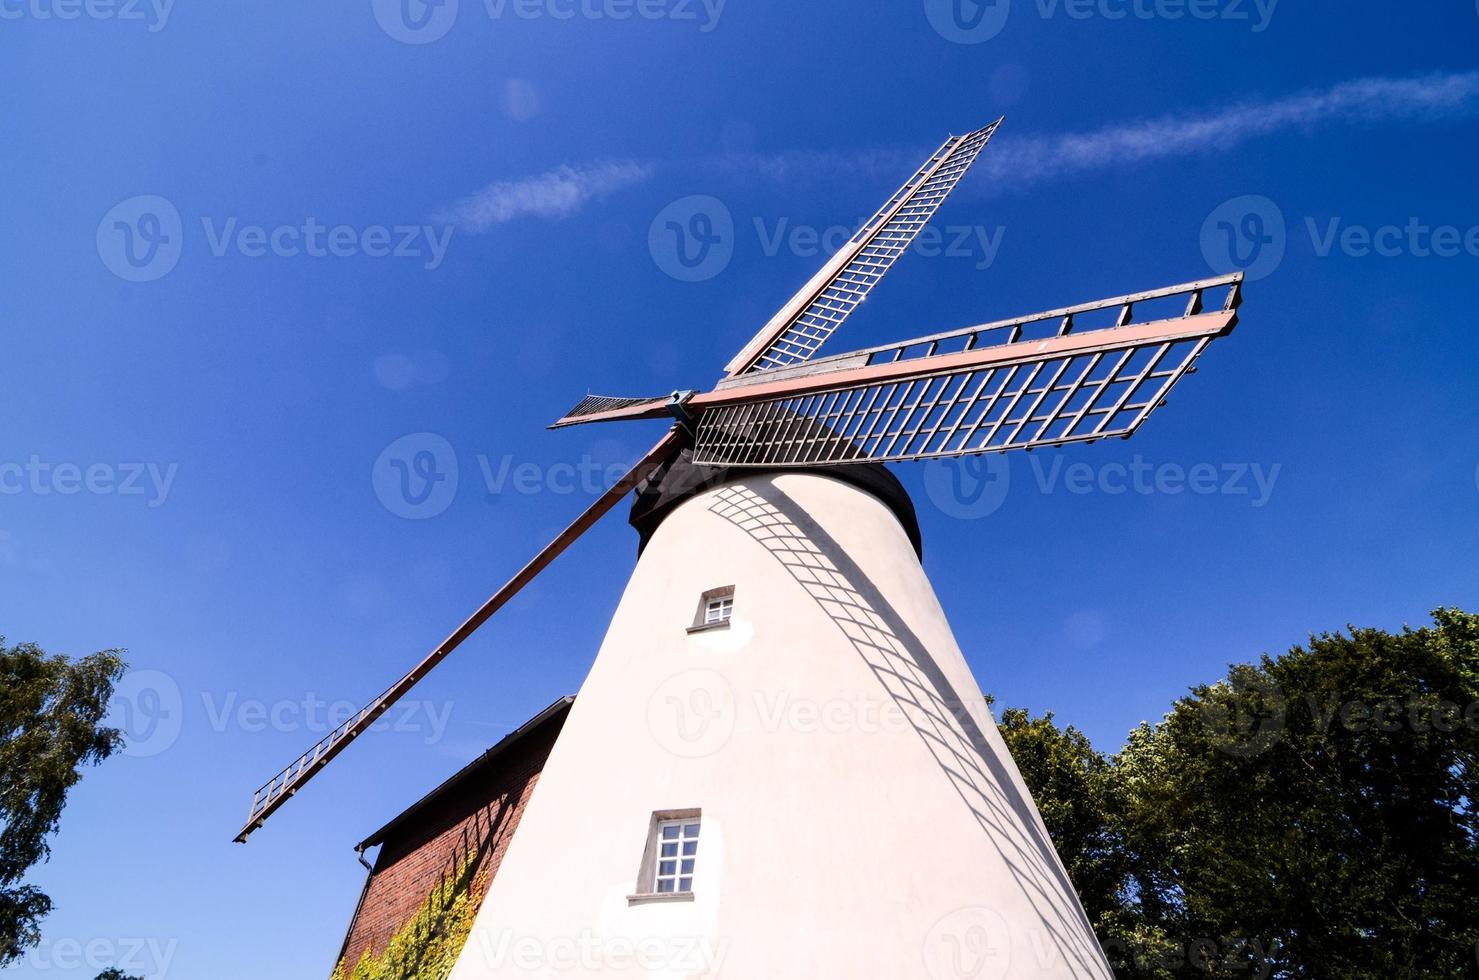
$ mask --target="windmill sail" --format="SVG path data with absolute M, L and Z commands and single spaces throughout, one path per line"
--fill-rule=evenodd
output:
M 696 433 L 695 464 L 765 467 L 913 460 L 1055 445 L 1133 434 L 1211 343 L 1236 325 L 1241 279 L 1240 274 L 946 333 L 834 358 L 834 371 L 824 361 L 753 384 L 735 384 L 693 401 L 694 406 L 707 402 Z M 1135 304 L 1186 298 L 1185 313 L 1179 317 L 1132 324 Z M 1074 333 L 1076 317 L 1113 313 L 1112 325 Z M 1202 313 L 1205 292 L 1218 286 L 1228 290 L 1221 310 Z M 1021 339 L 1026 328 L 1052 323 L 1054 335 L 1033 341 Z M 981 347 L 982 335 L 998 335 L 1000 342 Z
M 284 803 L 433 669 L 630 491 L 680 451 L 680 436 L 670 431 L 636 465 L 530 561 L 447 638 L 418 663 L 411 671 L 270 779 L 255 791 L 247 820 L 234 839 L 241 844 Z
M 898 190 L 800 292 L 788 302 L 725 368 L 730 376 L 767 371 L 806 362 L 857 307 L 914 240 L 975 161 L 1000 124 L 1000 119 L 977 131 L 947 139 L 913 176 Z

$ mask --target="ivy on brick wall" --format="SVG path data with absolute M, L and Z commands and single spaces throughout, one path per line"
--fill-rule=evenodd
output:
M 382 954 L 375 956 L 367 949 L 357 964 L 346 971 L 346 962 L 340 961 L 329 980 L 446 980 L 467 940 L 483 894 L 488 884 L 488 874 L 478 869 L 477 855 L 471 855 L 433 890 L 406 925 L 393 936 Z

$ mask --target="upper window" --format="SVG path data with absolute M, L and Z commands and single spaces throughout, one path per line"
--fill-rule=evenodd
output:
M 729 625 L 734 606 L 734 585 L 708 590 L 701 595 L 692 625 L 687 628 L 689 632 L 720 628 L 725 628 Z
M 713 624 L 729 620 L 733 607 L 733 601 L 732 597 L 715 598 L 708 600 L 705 606 L 704 620 L 705 624 Z
M 658 849 L 652 888 L 653 893 L 662 894 L 692 892 L 693 879 L 700 828 L 699 817 L 659 821 L 656 826 L 657 834 L 655 843 Z

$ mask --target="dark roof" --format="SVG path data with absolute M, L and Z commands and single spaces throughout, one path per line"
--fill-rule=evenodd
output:
M 917 553 L 922 556 L 922 540 L 916 513 L 911 499 L 901 483 L 884 465 L 877 463 L 851 463 L 809 467 L 725 467 L 693 464 L 691 449 L 685 449 L 671 463 L 667 464 L 638 486 L 629 521 L 640 535 L 639 554 L 664 519 L 678 504 L 727 480 L 773 472 L 814 472 L 849 483 L 874 495 L 895 513 Z
M 550 725 L 560 726 L 574 701 L 574 696 L 564 696 L 510 733 L 493 746 L 357 845 L 355 849 L 361 851 L 384 842 L 393 832 L 459 785 L 490 767 L 504 753 Z

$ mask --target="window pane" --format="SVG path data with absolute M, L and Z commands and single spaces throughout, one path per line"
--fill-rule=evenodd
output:
M 683 842 L 683 855 L 688 856 L 696 854 L 697 842 L 696 840 L 688 840 Z
M 667 879 L 657 881 L 657 892 L 661 893 L 665 893 L 674 891 L 674 883 L 672 879 Z
M 681 870 L 684 875 L 691 875 L 694 870 L 695 861 L 692 859 L 686 859 L 681 862 Z
M 683 827 L 684 837 L 697 838 L 699 834 L 699 823 L 691 823 L 693 824 L 688 824 Z
M 678 889 L 684 892 L 688 892 L 692 891 L 692 878 L 681 878 L 679 881 Z
M 677 824 L 673 824 L 662 827 L 661 832 L 663 840 L 674 840 L 678 839 L 680 828 Z
M 659 868 L 659 875 L 671 875 L 675 873 L 676 867 L 676 862 L 671 860 L 660 861 Z

